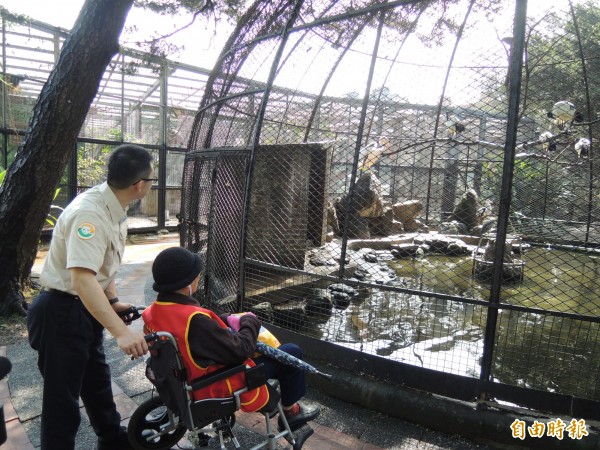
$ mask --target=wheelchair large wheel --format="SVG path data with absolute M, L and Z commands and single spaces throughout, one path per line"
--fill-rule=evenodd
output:
M 168 409 L 159 397 L 154 397 L 145 401 L 135 410 L 130 419 L 128 427 L 128 437 L 131 444 L 136 450 L 169 450 L 183 437 L 187 430 L 180 422 L 171 423 L 169 419 Z

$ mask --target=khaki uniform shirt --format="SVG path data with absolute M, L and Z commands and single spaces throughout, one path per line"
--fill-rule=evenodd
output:
M 49 251 L 42 269 L 40 279 L 43 286 L 77 295 L 71 284 L 70 268 L 84 268 L 94 271 L 101 287 L 105 290 L 114 279 L 123 256 L 127 234 L 126 212 L 106 182 L 86 191 L 75 198 L 63 211 L 55 225 Z

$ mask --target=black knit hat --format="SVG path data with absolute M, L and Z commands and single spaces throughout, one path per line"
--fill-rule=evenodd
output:
M 152 272 L 154 280 L 153 289 L 158 292 L 176 291 L 190 284 L 202 270 L 202 259 L 199 255 L 181 247 L 171 247 L 160 252 L 155 259 L 152 268 Z

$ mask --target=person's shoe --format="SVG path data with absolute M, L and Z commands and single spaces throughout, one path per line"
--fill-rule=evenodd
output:
M 301 405 L 300 403 L 296 403 L 290 410 L 286 411 L 284 409 L 284 414 L 290 428 L 293 431 L 297 429 L 307 422 L 313 420 L 319 416 L 320 412 L 320 406 L 311 406 Z M 281 432 L 285 427 L 280 416 L 278 422 L 278 428 Z
M 126 428 L 121 427 L 121 432 L 117 438 L 110 440 L 106 440 L 98 437 L 97 450 L 134 450 L 134 447 L 130 444 L 127 433 Z

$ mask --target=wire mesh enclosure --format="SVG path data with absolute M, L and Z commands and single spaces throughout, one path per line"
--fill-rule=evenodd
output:
M 256 2 L 240 22 L 211 74 L 193 127 L 184 167 L 181 234 L 182 244 L 205 256 L 207 267 L 202 295 L 207 305 L 231 311 L 252 310 L 269 323 L 339 346 L 339 365 L 350 349 L 399 366 L 455 379 L 454 387 L 436 381 L 418 387 L 460 398 L 494 401 L 598 418 L 600 395 L 600 316 L 598 192 L 594 153 L 598 130 L 598 15 L 598 2 L 555 1 L 550 5 L 523 1 L 288 1 Z
M 185 152 L 195 113 L 208 77 L 208 70 L 164 60 L 157 62 L 151 55 L 130 49 L 124 49 L 112 60 L 102 78 L 98 91 L 79 134 L 77 147 L 73 149 L 73 157 L 63 176 L 53 203 L 58 207 L 51 210 L 50 215 L 54 217 L 80 192 L 106 179 L 106 160 L 111 150 L 121 143 L 138 143 L 152 151 L 155 163 L 154 171 L 160 179 L 146 198 L 130 206 L 128 223 L 130 231 L 154 231 L 166 228 L 175 229 L 178 224 L 176 216 L 180 212 L 181 184 Z M 15 16 L 2 9 L 0 40 L 0 170 L 7 168 L 12 161 L 26 131 L 32 110 L 43 87 L 58 58 L 60 49 L 68 35 L 68 31 L 30 19 Z

